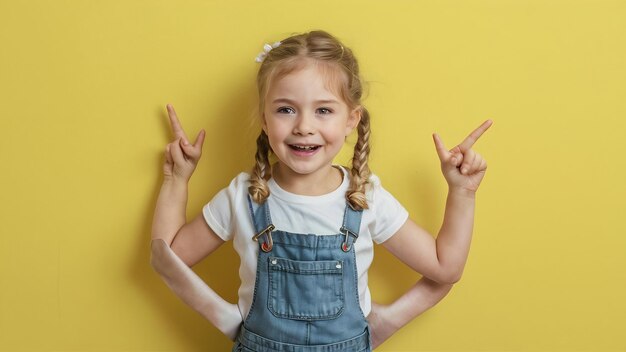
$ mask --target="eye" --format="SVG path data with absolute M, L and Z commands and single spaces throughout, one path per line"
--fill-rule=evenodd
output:
M 321 114 L 328 114 L 332 113 L 332 110 L 331 110 L 327 108 L 320 108 L 317 110 L 322 111 L 326 111 Z
M 286 110 L 288 109 L 292 111 L 293 111 L 293 109 L 289 107 L 282 107 L 278 109 L 277 112 L 281 113 Z

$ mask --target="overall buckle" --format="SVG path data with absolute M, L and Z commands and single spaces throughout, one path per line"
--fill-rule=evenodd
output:
M 358 235 L 351 231 L 347 228 L 342 226 L 341 228 L 341 232 L 345 233 L 345 238 L 343 243 L 342 243 L 341 248 L 344 252 L 348 252 L 352 248 L 352 244 L 348 244 L 349 235 L 353 236 L 354 237 L 354 241 L 353 242 L 358 238 Z
M 270 224 L 270 225 L 260 232 L 253 236 L 253 241 L 258 241 L 258 238 L 263 235 L 266 234 L 268 239 L 267 241 L 262 243 L 261 245 L 261 249 L 266 253 L 270 251 L 273 247 L 273 240 L 271 234 L 271 230 L 272 232 L 275 228 L 274 224 Z

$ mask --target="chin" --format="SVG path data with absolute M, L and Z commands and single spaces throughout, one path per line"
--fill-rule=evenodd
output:
M 321 165 L 317 163 L 314 164 L 309 162 L 300 163 L 288 162 L 281 162 L 281 166 L 286 168 L 295 173 L 302 175 L 308 175 L 317 172 L 326 168 L 326 165 Z M 331 166 L 331 164 L 328 165 Z
M 311 174 L 316 172 L 320 170 L 322 167 L 318 167 L 310 166 L 309 167 L 305 166 L 296 166 L 284 165 L 287 167 L 292 171 L 298 174 L 305 175 Z

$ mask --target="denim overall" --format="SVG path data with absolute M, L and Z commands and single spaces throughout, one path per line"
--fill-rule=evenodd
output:
M 358 237 L 362 213 L 353 209 L 347 203 L 339 235 L 300 234 L 277 230 L 272 222 L 267 201 L 254 210 L 249 196 L 248 201 L 256 232 L 252 239 L 259 242 L 258 258 L 253 301 L 249 312 L 241 327 L 232 351 L 253 351 L 258 352 L 277 351 L 300 352 L 353 352 L 372 351 L 368 323 L 359 305 L 356 259 L 353 243 Z

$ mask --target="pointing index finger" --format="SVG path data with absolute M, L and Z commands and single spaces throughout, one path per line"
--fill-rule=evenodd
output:
M 491 120 L 487 120 L 484 122 L 468 136 L 457 146 L 463 151 L 469 150 L 482 134 L 492 125 L 493 121 Z
M 179 121 L 176 113 L 172 105 L 171 104 L 167 104 L 167 108 L 172 130 L 176 138 L 182 137 L 186 140 L 188 139 L 187 138 L 183 129 Z

